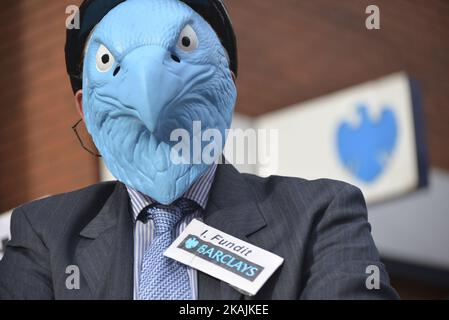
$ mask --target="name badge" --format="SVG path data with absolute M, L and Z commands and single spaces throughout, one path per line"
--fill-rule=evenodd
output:
M 263 285 L 280 265 L 282 265 L 284 259 L 272 253 L 209 226 L 198 220 L 194 219 L 184 230 L 181 234 L 163 254 L 166 256 L 200 271 L 208 274 L 231 285 L 244 294 L 252 296 L 256 294 Z

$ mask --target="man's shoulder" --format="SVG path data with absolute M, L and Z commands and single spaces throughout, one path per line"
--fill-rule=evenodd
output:
M 260 177 L 243 174 L 247 183 L 266 219 L 274 219 L 278 222 L 281 215 L 284 221 L 295 225 L 302 224 L 305 226 L 314 221 L 325 218 L 337 219 L 346 212 L 352 211 L 356 211 L 361 215 L 366 216 L 366 205 L 364 197 L 360 189 L 348 183 L 341 181 L 329 179 L 322 179 L 310 180 L 299 178 L 280 176 Z
M 268 177 L 262 177 L 250 174 L 242 174 L 256 194 L 261 195 L 265 198 L 271 196 L 285 200 L 288 199 L 305 202 L 316 201 L 323 201 L 327 202 L 332 200 L 337 195 L 342 192 L 362 193 L 359 188 L 346 182 L 342 181 L 324 178 L 312 180 L 294 177 L 272 175 Z
M 114 189 L 117 185 L 117 181 L 111 181 L 107 182 L 103 182 L 91 185 L 75 190 L 71 191 L 48 196 L 22 204 L 18 208 L 22 209 L 25 211 L 33 211 L 38 210 L 43 207 L 50 207 L 59 205 L 63 202 L 68 202 L 72 203 L 75 202 L 80 201 L 80 199 L 92 198 L 92 195 L 99 195 L 103 194 L 106 195 L 111 194 Z
M 49 196 L 20 205 L 14 210 L 13 215 L 21 213 L 25 215 L 30 222 L 37 227 L 40 225 L 47 225 L 49 221 L 56 222 L 63 220 L 68 220 L 75 215 L 87 213 L 93 209 L 99 210 L 119 184 L 117 181 L 109 181 L 95 184 L 76 190 Z

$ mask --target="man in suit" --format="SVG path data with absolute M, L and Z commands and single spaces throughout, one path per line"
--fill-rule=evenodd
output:
M 161 165 L 163 153 L 156 150 L 148 157 L 128 156 L 124 162 L 120 155 L 137 149 L 141 140 L 127 139 L 134 134 L 145 137 L 146 129 L 159 138 L 164 137 L 159 126 L 152 126 L 154 120 L 142 114 L 141 106 L 163 110 L 167 108 L 176 114 L 184 105 L 178 102 L 174 110 L 169 102 L 177 99 L 132 98 L 140 93 L 153 90 L 149 83 L 139 92 L 144 77 L 128 86 L 134 76 L 151 69 L 151 76 L 158 74 L 156 90 L 163 96 L 167 77 L 178 71 L 177 79 L 198 71 L 203 80 L 186 76 L 192 83 L 191 92 L 207 82 L 209 91 L 208 99 L 198 99 L 195 103 L 223 104 L 217 112 L 232 111 L 235 100 L 233 82 L 237 74 L 235 41 L 229 19 L 221 1 L 135 0 L 121 1 L 86 0 L 81 9 L 82 31 L 68 31 L 67 53 L 68 69 L 79 110 L 107 165 L 120 181 L 102 183 L 80 190 L 51 197 L 20 206 L 13 213 L 11 224 L 12 238 L 0 263 L 0 299 L 373 299 L 394 299 L 398 296 L 392 288 L 371 236 L 363 194 L 356 188 L 343 182 L 327 180 L 310 181 L 276 176 L 265 178 L 239 173 L 231 164 L 185 165 L 182 177 L 170 170 L 172 164 Z M 191 269 L 162 255 L 167 246 L 194 218 L 231 235 L 283 257 L 285 262 L 268 280 L 255 296 L 249 297 L 227 284 L 205 273 Z M 127 33 L 127 23 L 115 28 L 116 19 L 132 18 L 132 27 L 139 26 L 139 16 L 158 9 L 154 24 L 145 29 L 145 36 L 157 30 L 177 30 L 176 37 L 170 38 L 171 32 L 164 41 L 144 45 L 129 40 L 140 29 Z M 128 118 L 139 119 L 145 126 L 144 130 L 136 124 L 124 128 L 117 125 L 117 119 L 109 120 L 108 115 L 126 105 L 125 126 Z M 367 286 L 367 280 L 373 267 L 378 270 L 378 287 Z M 201 109 L 208 108 L 207 115 L 198 115 L 204 122 L 210 121 L 210 113 L 214 114 L 213 105 L 200 105 Z M 220 130 L 229 125 L 227 115 L 216 125 Z M 157 114 L 159 124 L 173 115 L 167 113 Z M 110 97 L 99 102 L 94 99 L 96 94 Z M 173 22 L 169 29 L 160 29 L 168 20 Z M 115 152 L 115 137 L 119 136 L 119 152 Z M 169 45 L 161 50 L 162 44 L 178 43 L 175 49 Z M 115 107 L 105 116 L 103 111 L 111 105 Z M 196 106 L 190 96 L 189 111 Z M 96 114 L 102 114 L 100 125 L 96 121 Z M 137 61 L 152 61 L 150 67 Z M 216 82 L 220 89 L 214 99 Z M 121 43 L 116 34 L 125 35 Z M 202 58 L 193 61 L 196 54 Z M 110 125 L 106 131 L 102 124 Z

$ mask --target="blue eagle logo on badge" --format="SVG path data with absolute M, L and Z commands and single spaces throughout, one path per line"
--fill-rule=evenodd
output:
M 373 183 L 382 173 L 388 165 L 391 159 L 397 143 L 398 135 L 398 129 L 396 117 L 394 111 L 389 107 L 384 107 L 379 118 L 375 120 L 370 116 L 368 106 L 361 104 L 357 109 L 360 118 L 360 122 L 357 126 L 345 121 L 339 125 L 337 135 L 337 142 L 338 152 L 340 160 L 348 171 L 354 176 L 365 183 Z
M 194 237 L 192 237 L 188 239 L 185 243 L 185 247 L 188 249 L 192 249 L 196 247 L 197 245 L 198 247 L 199 241 Z

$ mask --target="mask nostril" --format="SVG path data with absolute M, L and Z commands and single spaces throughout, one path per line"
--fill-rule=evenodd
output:
M 171 57 L 175 62 L 180 63 L 181 61 L 179 57 L 177 55 L 173 54 L 172 53 Z
M 114 77 L 119 73 L 121 68 L 120 67 L 119 65 L 114 71 L 113 74 Z

